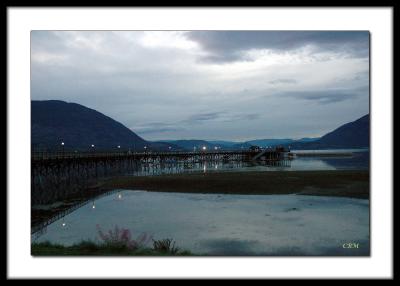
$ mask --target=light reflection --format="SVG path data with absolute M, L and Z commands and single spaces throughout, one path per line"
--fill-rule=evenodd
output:
M 93 200 L 92 209 L 95 209 L 96 208 L 95 203 Z
M 118 198 L 119 200 L 122 199 L 122 194 L 120 193 L 118 193 Z

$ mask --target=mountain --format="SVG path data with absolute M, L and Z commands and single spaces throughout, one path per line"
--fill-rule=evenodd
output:
M 211 142 L 204 140 L 200 140 L 193 139 L 189 140 L 169 140 L 157 141 L 157 143 L 160 143 L 173 144 L 180 147 L 182 149 L 189 151 L 193 151 L 194 149 L 199 150 L 203 148 L 204 146 L 208 150 L 214 150 L 215 148 L 222 149 L 229 149 L 228 147 L 220 144 L 216 144 L 210 143 Z
M 78 104 L 55 100 L 49 100 L 47 101 L 31 101 L 31 141 L 33 149 L 42 148 L 57 150 L 61 150 L 61 142 L 64 142 L 64 146 L 65 150 L 73 150 L 88 151 L 92 149 L 91 145 L 93 144 L 95 150 L 117 150 L 117 146 L 121 146 L 119 150 L 128 150 L 129 148 L 139 150 L 143 150 L 144 146 L 149 146 L 149 143 L 122 124 L 103 114 L 97 111 Z
M 209 150 L 217 148 L 221 150 L 235 150 L 248 149 L 252 146 L 258 146 L 262 147 L 271 146 L 284 145 L 289 143 L 302 142 L 312 142 L 317 140 L 320 138 L 302 138 L 297 140 L 293 139 L 260 139 L 252 140 L 244 142 L 239 142 L 219 140 L 198 140 L 194 139 L 188 140 L 164 140 L 153 142 L 153 144 L 160 144 L 158 143 L 171 144 L 175 145 L 179 148 L 190 151 L 194 150 L 194 146 L 198 150 L 204 146 Z M 172 150 L 180 150 L 176 149 L 172 148 Z
M 247 142 L 240 142 L 242 143 L 238 143 L 230 147 L 233 151 L 234 150 L 249 149 L 252 145 L 253 147 L 253 145 Z
M 247 141 L 249 144 L 262 147 L 273 146 L 281 145 L 294 142 L 296 141 L 292 139 L 258 139 L 256 140 Z
M 369 148 L 369 143 L 370 131 L 369 127 L 370 123 L 370 118 L 369 114 L 368 114 L 352 122 L 345 124 L 330 132 L 326 134 L 316 141 L 310 142 L 297 143 L 291 144 L 291 149 L 322 149 L 337 148 L 341 149 L 346 148 Z
M 369 148 L 369 113 L 353 122 L 347 123 L 319 138 L 311 138 L 291 139 L 287 138 L 277 139 L 257 139 L 244 142 L 237 142 L 218 140 L 209 141 L 201 140 L 168 140 L 168 142 L 173 143 L 187 150 L 193 150 L 194 145 L 197 148 L 204 146 L 208 149 L 212 149 L 216 146 L 224 150 L 234 150 L 247 149 L 253 146 L 258 146 L 262 147 L 283 145 L 288 146 L 293 150 L 298 149 L 332 149 L 336 148 L 340 149 L 351 148 Z
M 247 141 L 237 145 L 237 146 L 242 145 L 248 146 L 248 147 L 252 146 L 256 146 L 263 147 L 264 148 L 268 146 L 271 147 L 282 145 L 289 145 L 296 143 L 309 142 L 313 142 L 318 140 L 321 138 L 302 138 L 300 139 L 258 139 Z
M 206 141 L 212 144 L 218 145 L 220 146 L 231 147 L 235 145 L 242 143 L 240 142 L 230 141 L 218 140 L 214 140 L 212 141 L 208 140 Z
M 316 141 L 320 139 L 320 137 L 314 138 L 304 137 L 306 138 L 303 138 L 295 140 L 295 142 L 312 142 Z
M 169 142 L 163 141 L 165 142 L 161 142 L 155 141 L 157 142 L 150 142 L 151 149 L 162 151 L 185 151 L 186 149 L 182 147 L 172 143 L 173 142 Z

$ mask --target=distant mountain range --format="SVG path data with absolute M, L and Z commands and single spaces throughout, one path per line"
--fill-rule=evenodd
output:
M 204 146 L 207 150 L 215 150 L 216 148 L 225 149 L 230 149 L 226 146 L 221 144 L 213 143 L 211 141 L 199 140 L 194 139 L 192 140 L 168 140 L 158 141 L 154 143 L 164 143 L 177 146 L 184 150 L 191 151 L 197 150 L 201 150 Z
M 285 139 L 260 139 L 243 142 L 238 142 L 222 140 L 161 140 L 154 142 L 147 141 L 122 124 L 107 116 L 97 111 L 78 104 L 55 100 L 46 101 L 31 101 L 31 141 L 33 149 L 42 149 L 61 150 L 63 141 L 65 150 L 73 150 L 86 151 L 93 150 L 92 143 L 95 150 L 144 150 L 145 145 L 149 150 L 185 150 L 190 151 L 199 150 L 204 147 L 208 150 L 220 149 L 227 150 L 247 149 L 252 146 L 258 146 L 262 147 L 282 145 L 289 146 L 293 149 L 316 149 L 339 148 L 354 148 L 369 147 L 369 114 L 353 122 L 347 123 L 319 138 Z
M 208 149 L 212 149 L 216 148 L 226 150 L 234 150 L 247 149 L 253 146 L 267 147 L 282 146 L 286 146 L 292 149 L 332 149 L 336 148 L 340 149 L 351 148 L 369 148 L 369 113 L 355 121 L 345 124 L 321 137 L 317 138 L 312 138 L 290 139 L 286 138 L 282 139 L 259 139 L 242 142 L 227 141 L 219 140 L 174 140 L 162 140 L 158 142 L 167 142 L 171 144 L 174 144 L 186 150 L 192 150 L 204 146 Z
M 303 138 L 301 139 L 296 140 L 294 139 L 267 139 L 255 140 L 247 141 L 247 143 L 258 146 L 262 147 L 273 146 L 291 144 L 295 143 L 312 142 L 317 140 L 320 138 Z
M 303 138 L 298 140 L 292 139 L 260 139 L 242 142 L 227 141 L 221 140 L 213 140 L 209 141 L 203 140 L 194 140 L 196 139 L 188 140 L 168 140 L 156 141 L 160 143 L 160 142 L 174 144 L 186 150 L 194 150 L 195 148 L 198 150 L 204 147 L 209 150 L 211 149 L 232 150 L 248 149 L 252 146 L 268 147 L 272 147 L 280 145 L 284 145 L 290 143 L 314 142 L 320 138 Z

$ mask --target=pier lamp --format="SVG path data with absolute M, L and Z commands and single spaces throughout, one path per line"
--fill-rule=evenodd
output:
M 218 150 L 218 147 L 216 146 L 213 148 L 216 150 Z
M 63 155 L 64 153 L 64 147 L 65 143 L 63 142 L 61 142 L 62 150 Z
M 116 147 L 119 149 L 122 147 L 119 145 Z
M 204 152 L 206 150 L 206 146 L 203 146 L 202 149 Z
M 62 227 L 65 227 L 66 225 L 65 218 L 63 217 L 62 223 Z
M 171 150 L 171 146 L 167 147 L 170 149 L 168 150 Z
M 146 153 L 147 147 L 148 146 L 144 146 L 144 149 Z

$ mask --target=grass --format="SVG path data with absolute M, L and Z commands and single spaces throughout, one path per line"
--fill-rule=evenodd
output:
M 165 253 L 177 254 L 181 251 L 180 248 L 179 248 L 175 246 L 175 242 L 171 239 L 162 239 L 164 240 L 153 241 L 153 249 L 160 252 Z
M 84 241 L 70 246 L 65 246 L 58 244 L 54 244 L 49 242 L 35 243 L 31 244 L 31 255 L 36 256 L 182 256 L 193 255 L 189 251 L 183 250 L 178 250 L 175 248 L 168 248 L 158 249 L 145 247 L 136 249 L 131 249 L 121 244 L 97 244 L 91 241 Z

